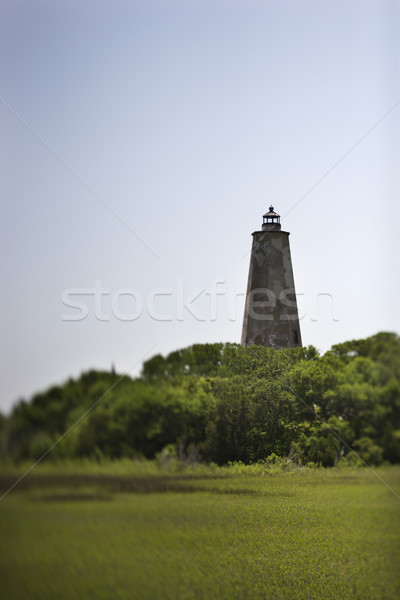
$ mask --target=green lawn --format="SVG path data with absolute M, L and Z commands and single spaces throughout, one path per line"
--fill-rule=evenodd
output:
M 55 480 L 44 474 L 40 480 L 32 474 L 27 477 L 27 485 L 18 487 L 0 502 L 1 597 L 8 600 L 37 599 L 186 599 L 324 599 L 397 600 L 400 596 L 400 501 L 366 469 L 337 470 L 333 469 L 257 475 L 227 473 L 212 477 L 147 476 L 154 483 L 146 487 L 144 477 L 134 489 L 140 491 L 117 491 L 129 488 L 130 476 L 112 479 L 99 475 L 93 480 L 66 475 Z M 392 468 L 377 472 L 396 492 L 400 493 L 400 469 Z M 154 490 L 143 494 L 142 489 Z

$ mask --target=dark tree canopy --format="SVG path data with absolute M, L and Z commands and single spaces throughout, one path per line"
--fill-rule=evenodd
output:
M 165 448 L 174 448 L 179 457 L 192 456 L 221 464 L 239 460 L 246 463 L 263 460 L 273 454 L 304 464 L 311 462 L 325 466 L 335 465 L 339 461 L 356 460 L 350 448 L 369 464 L 400 461 L 400 338 L 394 333 L 383 332 L 369 338 L 336 345 L 322 357 L 314 347 L 277 350 L 257 346 L 243 347 L 237 344 L 198 344 L 171 353 L 166 357 L 156 355 L 144 364 L 141 377 L 133 379 L 106 372 L 90 371 L 75 379 L 36 395 L 28 402 L 22 401 L 15 406 L 10 416 L 0 418 L 1 452 L 16 461 L 38 458 L 68 430 L 70 430 L 49 454 L 49 458 L 72 457 L 154 457 Z

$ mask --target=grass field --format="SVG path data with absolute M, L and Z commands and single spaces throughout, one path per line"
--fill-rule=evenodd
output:
M 283 472 L 222 470 L 163 475 L 105 471 L 79 472 L 39 471 L 31 474 L 0 502 L 1 597 L 8 600 L 19 599 L 180 599 L 325 599 L 395 600 L 400 597 L 400 501 L 370 472 L 364 469 L 341 469 Z M 400 491 L 400 468 L 380 469 L 378 473 L 399 495 Z M 3 477 L 0 482 L 3 490 L 13 481 L 11 476 Z

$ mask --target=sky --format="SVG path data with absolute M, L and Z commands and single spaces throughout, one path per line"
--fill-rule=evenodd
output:
M 196 343 L 240 342 L 252 231 L 260 229 L 263 214 L 271 203 L 282 218 L 282 229 L 289 231 L 303 345 L 313 344 L 323 353 L 334 344 L 387 331 L 400 332 L 398 263 L 399 257 L 400 11 L 398 2 L 382 0 L 278 0 L 135 0 L 124 2 L 3 0 L 0 11 L 1 245 L 1 375 L 0 410 L 7 413 L 14 403 L 93 367 L 138 375 L 145 359 Z

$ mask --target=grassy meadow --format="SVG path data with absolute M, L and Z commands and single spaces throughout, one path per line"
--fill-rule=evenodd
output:
M 327 599 L 394 600 L 400 597 L 400 500 L 367 469 L 322 469 L 285 471 L 239 466 L 163 472 L 154 467 L 144 468 L 126 461 L 123 465 L 47 467 L 43 465 L 34 470 L 0 501 L 1 596 L 7 600 L 20 599 L 177 599 Z M 392 467 L 375 471 L 396 493 L 400 494 L 400 468 Z M 15 481 L 15 472 L 0 477 L 2 493 Z

